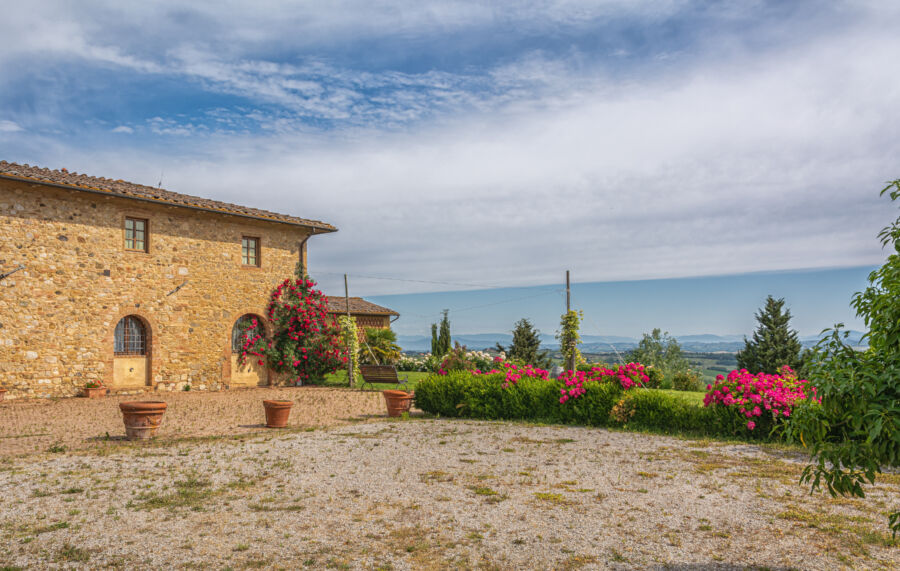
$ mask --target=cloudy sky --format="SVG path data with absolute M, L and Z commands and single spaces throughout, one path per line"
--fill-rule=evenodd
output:
M 330 292 L 342 291 L 341 273 L 393 279 L 354 278 L 354 294 L 378 295 L 490 286 L 529 286 L 559 282 L 566 268 L 581 282 L 634 280 L 877 265 L 886 257 L 874 236 L 897 212 L 878 192 L 887 180 L 900 177 L 900 4 L 891 1 L 717 2 L 607 0 L 603 1 L 418 2 L 159 1 L 33 1 L 5 5 L 0 32 L 0 158 L 143 183 L 334 223 L 341 231 L 310 242 L 311 271 Z

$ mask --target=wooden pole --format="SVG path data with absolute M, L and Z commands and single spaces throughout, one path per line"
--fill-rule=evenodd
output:
M 566 270 L 566 310 L 567 316 L 571 309 L 570 270 Z M 574 344 L 568 348 L 568 355 L 566 359 L 565 368 L 570 371 L 575 371 Z
M 348 386 L 353 387 L 355 384 L 355 366 L 354 366 L 356 355 L 350 354 L 348 360 Z M 349 320 L 350 318 L 349 290 L 348 285 L 348 278 L 347 274 L 344 274 L 345 294 L 345 304 L 346 314 Z

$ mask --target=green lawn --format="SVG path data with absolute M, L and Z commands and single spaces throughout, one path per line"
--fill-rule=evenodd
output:
M 689 403 L 699 406 L 703 406 L 703 400 L 706 393 L 702 391 L 679 391 L 667 389 L 650 389 L 652 390 L 656 390 L 679 398 Z
M 345 369 L 332 374 L 326 375 L 324 383 L 325 386 L 347 386 L 347 373 Z M 407 375 L 408 381 L 408 389 L 413 390 L 420 380 L 431 374 L 426 372 L 401 372 L 397 374 L 401 378 Z M 397 384 L 376 383 L 366 385 L 364 390 L 376 390 L 378 391 L 397 388 Z

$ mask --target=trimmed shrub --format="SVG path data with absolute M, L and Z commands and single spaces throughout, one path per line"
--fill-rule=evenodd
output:
M 443 375 L 431 375 L 420 381 L 415 390 L 416 406 L 429 413 L 443 416 L 491 419 L 528 420 L 557 423 L 574 423 L 597 426 L 607 426 L 610 411 L 624 391 L 618 383 L 588 383 L 584 385 L 584 391 L 578 398 L 565 403 L 560 402 L 560 394 L 566 385 L 562 381 L 525 376 L 510 384 L 505 373 L 473 375 L 460 370 Z
M 683 433 L 701 435 L 722 435 L 721 426 L 712 409 L 699 407 L 671 394 L 649 389 L 638 389 L 627 393 L 616 404 L 611 413 L 611 423 L 631 428 L 674 433 Z
M 700 376 L 692 371 L 676 373 L 672 377 L 672 389 L 680 391 L 702 391 L 703 387 Z

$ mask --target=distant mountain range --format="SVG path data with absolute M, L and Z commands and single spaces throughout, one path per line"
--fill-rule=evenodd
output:
M 683 350 L 693 352 L 736 352 L 744 347 L 744 336 L 732 335 L 696 334 L 692 335 L 675 335 Z M 636 338 L 621 336 L 582 335 L 582 343 L 579 348 L 582 352 L 597 353 L 615 351 L 625 351 L 635 348 L 640 340 Z M 452 336 L 453 341 L 458 342 L 472 350 L 482 350 L 495 347 L 497 343 L 507 346 L 512 342 L 512 335 L 505 333 L 482 333 L 480 334 L 465 334 Z M 430 351 L 431 337 L 398 335 L 398 344 L 406 351 L 416 351 L 425 352 Z M 558 340 L 552 335 L 543 334 L 540 336 L 543 348 L 554 350 L 559 348 Z M 820 335 L 800 337 L 804 347 L 811 347 L 819 341 Z M 853 345 L 858 345 L 863 332 L 851 330 L 847 341 Z

